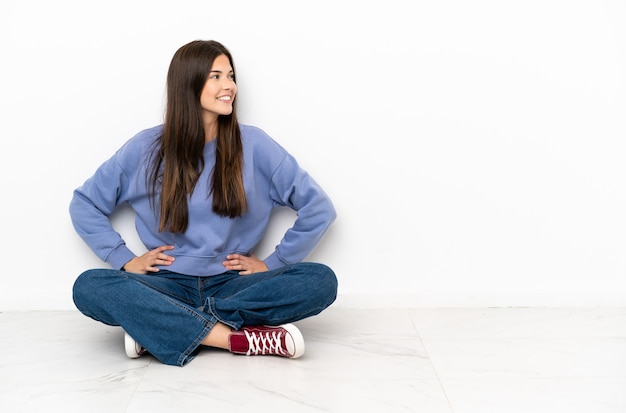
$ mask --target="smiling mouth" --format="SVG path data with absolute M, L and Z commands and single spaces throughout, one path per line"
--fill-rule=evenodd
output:
M 231 101 L 231 96 L 220 96 L 222 97 L 218 97 L 217 100 L 222 101 Z

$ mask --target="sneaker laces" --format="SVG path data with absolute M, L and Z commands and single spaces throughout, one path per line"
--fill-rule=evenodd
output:
M 285 356 L 289 355 L 282 345 L 282 338 L 286 333 L 283 331 L 277 330 L 262 332 L 250 332 L 244 329 L 244 332 L 249 344 L 249 348 L 246 355 L 271 354 L 277 354 Z

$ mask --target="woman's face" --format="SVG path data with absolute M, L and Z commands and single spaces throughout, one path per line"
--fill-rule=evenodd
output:
M 201 93 L 200 99 L 200 103 L 202 110 L 202 115 L 205 123 L 211 123 L 215 121 L 219 115 L 231 115 L 233 108 L 233 104 L 237 90 L 234 78 L 234 73 L 227 55 L 220 55 L 214 61 L 211 70 Z

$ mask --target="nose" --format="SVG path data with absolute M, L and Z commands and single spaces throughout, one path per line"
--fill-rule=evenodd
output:
M 225 78 L 225 79 L 222 83 L 222 87 L 229 90 L 233 89 L 236 85 L 233 79 L 229 78 Z

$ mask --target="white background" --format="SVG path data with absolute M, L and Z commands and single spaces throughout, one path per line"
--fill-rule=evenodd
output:
M 441 307 L 501 306 L 622 305 L 626 302 L 626 140 L 626 2 L 589 0 L 493 1 L 236 1 L 137 1 L 3 0 L 0 6 L 0 134 L 2 141 L 0 163 L 2 248 L 0 310 L 72 309 L 71 289 L 74 279 L 87 268 L 104 266 L 74 233 L 67 209 L 73 190 L 134 133 L 162 122 L 166 70 L 175 49 L 194 39 L 217 39 L 226 45 L 234 55 L 238 76 L 240 121 L 261 127 L 297 157 L 334 200 L 339 218 L 309 259 L 327 263 L 336 270 L 341 285 L 337 305 Z M 127 209 L 115 217 L 116 226 L 137 253 L 143 252 L 133 233 L 132 217 Z M 293 217 L 285 212 L 277 214 L 261 252 L 271 249 Z

